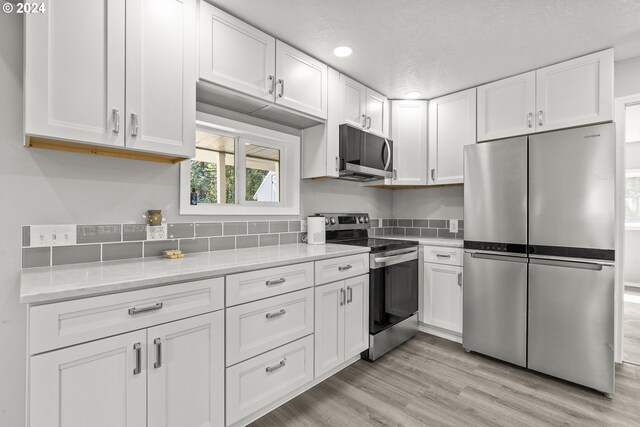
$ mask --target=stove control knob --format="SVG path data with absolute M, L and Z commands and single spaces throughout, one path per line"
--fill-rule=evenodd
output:
M 369 217 L 364 217 L 364 223 L 369 223 Z
M 325 217 L 325 225 L 328 225 L 329 223 L 329 218 Z
M 336 221 L 334 217 L 331 217 L 329 220 L 329 221 L 331 225 L 335 225 Z
M 360 216 L 359 218 L 358 216 L 358 222 L 360 223 L 364 223 L 365 221 L 364 222 L 364 217 Z

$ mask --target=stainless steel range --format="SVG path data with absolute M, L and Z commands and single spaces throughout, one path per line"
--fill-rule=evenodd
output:
M 369 215 L 364 213 L 332 213 L 317 215 L 325 217 L 327 243 L 335 243 L 367 247 L 371 249 L 370 255 L 369 290 L 370 299 L 369 340 L 369 349 L 361 354 L 363 358 L 373 361 L 415 335 L 418 329 L 418 242 L 414 241 L 377 238 L 370 238 L 367 233 L 370 226 Z

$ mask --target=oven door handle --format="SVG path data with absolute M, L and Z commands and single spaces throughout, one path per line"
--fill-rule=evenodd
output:
M 373 269 L 381 268 L 393 265 L 410 261 L 417 261 L 417 252 L 413 251 L 412 252 L 408 252 L 385 257 L 373 257 L 373 262 L 370 268 Z

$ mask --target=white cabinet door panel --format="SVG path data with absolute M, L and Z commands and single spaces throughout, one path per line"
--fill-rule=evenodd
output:
M 340 77 L 340 124 L 346 123 L 358 128 L 364 128 L 366 119 L 366 87 L 363 85 L 341 74 Z
M 188 157 L 193 157 L 195 153 L 195 118 L 196 42 L 195 31 L 196 9 L 195 0 L 131 0 L 127 2 L 126 75 L 126 130 L 127 134 L 126 147 L 134 149 Z
M 462 278 L 463 268 L 458 266 L 451 266 L 438 264 L 424 263 L 424 317 L 423 322 L 429 325 L 438 327 L 453 332 L 462 333 Z
M 526 73 L 484 85 L 477 88 L 477 140 L 482 141 L 502 138 L 535 132 L 535 119 L 534 114 L 536 110 L 535 89 L 536 82 L 535 71 Z
M 315 288 L 315 376 L 316 378 L 329 371 L 344 361 L 345 344 L 344 335 L 345 321 L 343 308 L 346 297 L 344 287 L 344 281 L 341 281 L 321 286 Z
M 345 360 L 357 355 L 369 348 L 369 274 L 345 280 L 346 300 L 344 307 L 344 325 L 345 329 L 344 336 L 345 341 L 344 350 L 344 358 Z
M 268 101 L 274 102 L 275 76 L 275 39 L 271 36 L 216 8 L 204 1 L 200 0 L 199 23 L 199 79 L 224 86 Z
M 277 39 L 276 44 L 276 103 L 314 116 L 326 119 L 328 108 L 327 104 L 328 98 L 328 66 L 282 42 Z
M 429 153 L 428 157 L 429 171 L 428 181 L 430 185 L 459 184 L 463 182 L 463 149 L 465 145 L 476 143 L 476 89 L 474 88 L 429 101 Z
M 427 185 L 427 152 L 428 148 L 427 141 L 428 137 L 427 130 L 427 101 L 392 101 L 392 129 L 394 178 L 386 180 L 392 185 Z
M 537 106 L 536 119 L 537 132 L 613 120 L 613 50 L 610 49 L 537 70 L 536 97 Z
M 30 135 L 48 137 L 101 145 L 124 146 L 125 122 L 125 0 L 101 0 L 80 2 L 72 0 L 44 0 L 45 14 L 25 14 L 25 134 Z
M 146 348 L 146 330 L 141 330 L 30 357 L 30 374 L 29 419 L 31 427 L 143 427 L 147 425 L 146 414 L 146 387 L 147 383 Z M 140 345 L 141 373 L 133 374 L 136 365 L 136 344 Z
M 149 328 L 147 332 L 148 340 L 148 425 L 156 427 L 207 427 L 224 425 L 224 352 L 222 346 L 224 342 L 224 315 L 223 310 Z
M 322 260 L 315 262 L 315 277 L 316 285 L 332 282 L 368 273 L 369 269 L 369 253 L 363 253 L 361 254 L 351 255 L 342 257 Z
M 388 137 L 389 127 L 389 102 L 386 97 L 368 88 L 365 90 L 366 98 L 366 106 L 367 124 L 366 129 L 371 133 L 383 137 Z

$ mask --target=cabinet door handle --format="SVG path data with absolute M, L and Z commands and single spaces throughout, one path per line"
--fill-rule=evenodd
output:
M 272 312 L 266 313 L 266 318 L 269 319 L 275 318 L 283 315 L 286 313 L 285 309 L 281 309 L 277 312 L 273 313 L 270 313 Z
M 463 273 L 461 272 L 459 273 L 458 274 L 458 285 L 461 286 L 462 286 L 462 279 Z
M 367 129 L 370 129 L 371 127 L 371 116 L 368 116 L 367 118 L 368 122 Z
M 397 169 L 395 167 L 393 170 L 393 179 L 396 180 L 398 179 Z
M 135 315 L 141 313 L 158 310 L 163 308 L 163 304 L 164 303 L 160 302 L 151 306 L 141 307 L 142 308 L 133 307 L 128 309 L 128 314 L 131 315 Z
M 112 130 L 113 135 L 117 135 L 119 134 L 120 124 L 120 116 L 119 109 L 114 108 L 112 111 L 113 131 Z
M 267 286 L 269 286 L 281 284 L 286 282 L 286 279 L 283 277 L 278 279 L 272 280 L 268 280 L 265 282 Z
M 338 171 L 339 171 L 339 156 L 336 156 L 335 159 L 335 170 Z
M 361 124 L 363 128 L 366 128 L 367 117 L 364 113 L 362 116 L 362 124 Z
M 527 118 L 527 120 L 528 128 L 532 128 L 533 124 L 533 113 L 531 112 L 529 112 Z
M 265 370 L 266 370 L 267 373 L 270 373 L 275 371 L 285 366 L 286 364 L 286 358 L 283 358 L 277 365 L 271 366 L 267 366 Z
M 138 134 L 138 115 L 135 113 L 131 113 L 131 136 L 135 138 Z
M 273 94 L 275 91 L 275 76 L 269 74 L 268 79 L 271 83 L 270 88 L 268 92 L 269 94 Z
M 347 286 L 347 304 L 352 303 L 353 299 L 353 289 L 349 286 Z
M 282 98 L 284 94 L 285 88 L 285 83 L 283 79 L 278 79 L 278 84 L 280 84 L 280 92 L 278 95 L 279 98 Z
M 543 112 L 544 111 L 540 110 L 538 112 L 538 124 L 539 126 L 543 126 Z
M 345 292 L 344 288 L 341 288 L 340 291 L 340 300 L 339 305 L 341 306 L 345 305 Z
M 154 344 L 156 347 L 156 361 L 154 364 L 154 368 L 160 368 L 162 365 L 162 347 L 161 338 L 157 338 L 155 339 L 154 340 Z
M 142 351 L 140 342 L 134 344 L 133 348 L 136 353 L 136 365 L 133 371 L 133 375 L 137 375 L 141 373 L 141 362 L 142 364 L 141 357 L 141 351 Z
M 339 271 L 343 271 L 348 270 L 352 268 L 352 265 L 348 264 L 347 265 L 339 266 L 338 269 Z
M 431 169 L 431 177 L 432 181 L 435 181 L 436 180 L 435 175 L 436 171 L 435 169 Z

